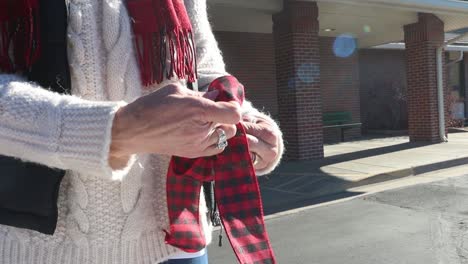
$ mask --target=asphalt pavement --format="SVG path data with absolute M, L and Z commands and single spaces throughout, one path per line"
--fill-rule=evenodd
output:
M 267 228 L 279 263 L 297 264 L 468 264 L 468 166 L 461 166 L 382 183 L 377 183 L 356 191 L 361 194 L 325 203 L 321 203 L 274 214 L 267 217 Z M 210 264 L 233 264 L 237 263 L 229 244 L 225 243 L 220 249 L 214 242 L 209 249 Z
M 394 264 L 468 264 L 468 133 L 449 134 L 449 143 L 433 144 L 409 143 L 407 137 L 377 138 L 367 138 L 357 141 L 325 146 L 325 158 L 317 161 L 285 162 L 271 175 L 259 179 L 266 216 L 266 224 L 279 263 L 296 264 Z M 217 247 L 217 231 L 215 231 L 214 242 L 209 248 L 210 264 L 233 264 L 237 262 L 224 234 L 224 247 Z

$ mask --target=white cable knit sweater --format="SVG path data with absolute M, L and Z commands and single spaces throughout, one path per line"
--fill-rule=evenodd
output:
M 32 231 L 9 227 L 0 225 L 0 264 L 155 264 L 168 258 L 178 250 L 165 244 L 162 229 L 168 229 L 165 180 L 169 157 L 156 155 L 135 156 L 124 171 L 112 171 L 108 164 L 108 155 L 112 122 L 116 109 L 142 95 L 141 82 L 133 48 L 130 20 L 122 0 L 69 0 L 70 6 L 68 36 L 73 96 L 60 95 L 37 87 L 15 75 L 0 74 L 0 154 L 68 170 L 61 184 L 58 203 L 59 211 L 57 229 L 52 237 Z M 199 80 L 199 87 L 203 87 L 219 76 L 226 75 L 224 64 L 207 19 L 206 0 L 185 0 L 186 6 L 196 33 Z M 247 103 L 244 107 L 245 115 L 252 119 L 261 118 L 271 122 L 279 130 L 273 120 L 254 109 Z M 201 200 L 201 215 L 207 237 L 211 238 L 211 229 L 207 226 L 205 202 Z M 280 154 L 277 161 L 259 175 L 269 172 L 276 166 L 282 153 L 282 141 Z M 171 81 L 167 80 L 164 84 L 152 87 L 156 90 Z

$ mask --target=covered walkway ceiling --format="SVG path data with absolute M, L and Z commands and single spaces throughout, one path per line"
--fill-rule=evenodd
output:
M 417 21 L 417 12 L 424 12 L 433 13 L 445 22 L 445 30 L 449 32 L 458 29 L 468 27 L 468 2 L 453 0 L 318 0 L 320 25 L 320 35 L 334 37 L 343 34 L 350 34 L 356 37 L 361 48 L 399 41 L 403 40 L 403 26 Z M 272 20 L 271 15 L 282 10 L 282 0 L 208 0 L 210 7 L 210 16 L 216 30 L 228 31 L 272 33 Z

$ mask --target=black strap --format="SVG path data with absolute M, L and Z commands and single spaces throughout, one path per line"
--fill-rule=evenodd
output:
M 48 168 L 37 164 L 24 162 L 10 157 L 0 156 L 0 224 L 35 230 L 47 234 L 53 234 L 55 230 L 57 221 L 57 201 L 60 184 L 66 171 Z M 44 87 L 59 93 L 70 93 L 71 88 L 69 66 L 67 58 L 67 46 L 66 37 L 68 13 L 65 0 L 40 0 L 40 27 L 41 57 L 33 66 L 31 70 L 27 75 L 29 80 L 37 83 Z
M 214 181 L 208 181 L 210 182 L 205 182 L 204 181 L 203 186 L 205 201 L 207 206 L 209 217 L 210 220 L 213 226 L 219 226 L 221 225 L 221 221 L 215 198 L 215 186 Z
M 205 182 L 204 181 L 203 186 L 205 201 L 207 206 L 209 217 L 213 226 L 219 226 L 221 225 L 221 221 L 217 207 L 214 195 L 214 181 L 208 181 L 210 182 Z M 195 84 L 191 82 L 188 82 L 187 85 L 188 89 L 193 90 L 195 90 Z

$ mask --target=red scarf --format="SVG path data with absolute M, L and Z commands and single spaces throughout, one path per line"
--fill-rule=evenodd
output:
M 39 29 L 38 25 L 39 15 L 39 0 L 0 0 L 0 70 L 10 73 L 10 72 L 25 71 L 29 70 L 33 63 L 39 58 L 40 52 Z M 12 54 L 13 58 L 9 55 Z
M 258 183 L 250 156 L 245 130 L 242 124 L 237 124 L 237 133 L 234 137 L 228 140 L 229 146 L 218 156 L 193 159 L 189 159 L 177 157 L 173 157 L 170 164 L 167 177 L 167 197 L 170 222 L 170 230 L 166 231 L 166 242 L 187 252 L 196 252 L 206 247 L 206 242 L 199 221 L 199 204 L 201 187 L 204 181 L 215 181 L 215 198 L 218 205 L 220 216 L 230 242 L 238 259 L 241 264 L 274 264 L 276 261 L 266 232 Z M 216 90 L 220 91 L 217 101 L 230 101 L 235 100 L 242 104 L 244 97 L 243 86 L 232 76 L 218 78 L 210 84 L 209 91 Z
M 170 78 L 176 76 L 181 79 L 185 79 L 190 82 L 194 82 L 196 78 L 196 65 L 195 46 L 191 23 L 184 5 L 183 0 L 127 0 L 128 10 L 133 22 L 133 29 L 141 76 L 144 85 L 148 86 L 157 83 L 161 83 L 165 77 Z M 40 55 L 39 20 L 39 0 L 0 0 L 0 70 L 7 72 L 28 71 Z
M 193 38 L 192 27 L 183 0 L 127 0 L 127 6 L 133 22 L 133 31 L 135 35 L 135 46 L 137 51 L 143 85 L 148 86 L 155 83 L 161 83 L 165 77 L 170 78 L 176 76 L 181 79 L 185 79 L 190 82 L 194 82 L 196 78 L 196 67 L 195 44 Z

